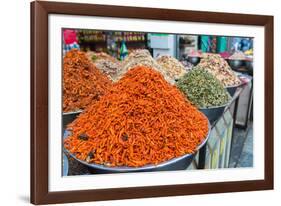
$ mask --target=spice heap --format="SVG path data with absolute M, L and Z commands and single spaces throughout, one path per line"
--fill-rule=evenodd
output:
M 220 106 L 226 104 L 230 100 L 230 96 L 221 83 L 212 74 L 196 65 L 196 67 L 177 81 L 177 86 L 186 96 L 193 104 L 200 108 L 206 108 L 214 106 Z
M 177 79 L 185 74 L 186 72 L 185 68 L 183 64 L 173 57 L 169 56 L 161 56 L 157 58 L 157 63 L 162 66 L 162 67 L 165 71 L 169 78 L 173 79 Z
M 206 117 L 187 101 L 178 89 L 165 81 L 161 74 L 153 69 L 142 66 L 139 66 L 128 71 L 126 75 L 112 87 L 110 92 L 103 96 L 98 102 L 94 103 L 72 123 L 68 127 L 72 134 L 64 140 L 64 144 L 65 148 L 79 159 L 92 163 L 101 164 L 112 167 L 117 166 L 123 166 L 138 167 L 150 164 L 158 164 L 164 161 L 190 153 L 194 153 L 197 147 L 204 139 L 208 132 L 208 121 Z
M 186 72 L 189 72 L 191 69 L 192 71 L 192 69 L 194 65 L 191 63 L 186 59 L 183 59 L 180 61 L 182 65 L 183 65 Z
M 198 66 L 208 71 L 212 74 L 218 79 L 220 80 L 225 87 L 230 86 L 239 85 L 241 82 L 234 72 L 232 70 L 226 61 L 218 54 L 205 53 L 201 59 L 200 63 L 196 66 Z
M 235 60 L 245 60 L 247 58 L 245 54 L 241 51 L 237 51 L 231 55 L 228 59 Z
M 121 67 L 121 64 L 118 60 L 103 52 L 98 53 L 92 52 L 87 52 L 87 55 L 88 57 L 95 65 L 100 71 L 113 81 L 115 81 L 118 73 Z
M 94 101 L 98 100 L 101 96 L 107 92 L 112 85 L 111 81 L 104 75 L 90 62 L 85 53 L 76 49 L 73 49 L 66 54 L 63 60 L 63 111 L 66 112 L 76 111 L 84 108 L 88 105 Z
M 135 50 L 128 55 L 122 63 L 122 67 L 118 75 L 118 79 L 120 79 L 125 75 L 127 71 L 136 66 L 146 66 L 150 68 L 152 68 L 161 73 L 166 80 L 171 83 L 174 83 L 174 80 L 170 78 L 162 67 L 153 59 L 148 50 L 142 49 L 137 49 L 139 50 Z

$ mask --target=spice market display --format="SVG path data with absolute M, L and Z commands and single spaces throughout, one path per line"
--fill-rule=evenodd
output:
M 113 86 L 111 90 L 98 101 L 90 105 L 86 112 L 82 113 L 68 128 L 72 134 L 64 142 L 65 147 L 78 158 L 90 163 L 103 164 L 110 167 L 119 166 L 123 166 L 138 167 L 150 164 L 158 164 L 164 161 L 190 153 L 194 153 L 197 147 L 206 137 L 208 130 L 208 121 L 206 117 L 187 101 L 177 88 L 166 82 L 160 73 L 150 68 L 142 66 L 138 66 L 128 71 L 124 77 L 117 83 Z
M 79 175 L 138 172 L 151 172 L 181 170 L 210 169 L 226 168 L 235 165 L 241 167 L 252 167 L 254 162 L 248 162 L 244 165 L 245 156 L 242 152 L 244 147 L 238 139 L 243 136 L 245 143 L 253 144 L 253 116 L 252 112 L 253 104 L 253 69 L 254 56 L 253 39 L 249 37 L 238 37 L 179 34 L 153 33 L 130 31 L 106 31 L 90 29 L 67 29 L 62 37 L 63 44 L 62 58 L 63 62 L 62 101 L 62 121 L 63 139 L 62 144 L 63 152 L 66 156 L 62 165 L 63 170 L 67 170 L 66 176 Z M 228 148 L 241 148 L 238 150 L 232 150 Z M 69 36 L 69 32 L 78 36 Z M 249 150 L 249 156 L 254 153 Z

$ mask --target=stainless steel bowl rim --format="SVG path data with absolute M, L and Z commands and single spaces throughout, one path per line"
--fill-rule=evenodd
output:
M 237 75 L 240 80 L 241 80 L 241 77 L 244 77 L 249 79 L 250 82 L 253 78 L 253 77 L 247 74 L 242 73 L 238 73 L 235 75 Z M 243 85 L 243 81 L 241 84 Z
M 129 171 L 131 172 L 135 171 L 148 170 L 152 169 L 159 168 L 166 166 L 170 164 L 181 160 L 190 156 L 192 156 L 195 154 L 186 154 L 182 156 L 175 158 L 171 159 L 156 165 L 152 165 L 152 164 L 140 167 L 124 167 L 126 166 L 118 167 L 109 167 L 104 165 L 96 164 L 92 163 L 90 164 L 77 158 L 76 157 L 76 156 L 71 153 L 66 149 L 64 147 L 64 151 L 66 152 L 73 158 L 82 164 L 87 166 L 93 168 L 110 171 L 118 172 L 125 172 Z M 202 147 L 205 145 L 209 138 L 211 130 L 211 125 L 208 119 L 208 132 L 203 142 L 196 148 L 195 153 Z M 66 130 L 65 132 L 70 132 Z M 65 136 L 64 134 L 64 138 L 66 138 Z
M 213 106 L 204 108 L 198 107 L 199 110 L 203 110 L 214 109 L 225 107 L 227 107 L 232 101 L 231 97 L 230 99 L 226 104 L 218 106 Z
M 78 114 L 83 112 L 83 110 L 79 110 L 75 111 L 69 112 L 64 112 L 63 115 L 67 115 Z
M 227 60 L 232 61 L 245 61 L 247 59 L 235 59 L 227 58 Z
M 69 165 L 68 159 L 65 153 L 63 153 L 63 159 L 64 163 L 63 170 L 63 176 L 67 176 L 68 175 Z
M 239 77 L 238 77 L 240 81 L 240 83 L 236 85 L 225 86 L 224 88 L 226 89 L 229 88 L 234 88 L 242 86 L 243 84 L 240 79 Z

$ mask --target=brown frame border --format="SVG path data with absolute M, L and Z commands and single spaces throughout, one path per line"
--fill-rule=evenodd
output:
M 87 4 L 37 1 L 31 3 L 31 203 L 36 204 L 61 203 L 87 201 L 123 199 L 185 195 L 244 191 L 273 189 L 274 180 L 273 177 L 273 92 L 273 16 L 224 13 L 193 11 L 149 8 L 144 8 Z M 151 19 L 177 21 L 184 21 L 248 25 L 264 26 L 265 30 L 265 127 L 265 180 L 259 180 L 228 182 L 176 185 L 124 188 L 72 191 L 52 192 L 48 191 L 48 14 L 59 14 L 80 15 L 130 18 Z

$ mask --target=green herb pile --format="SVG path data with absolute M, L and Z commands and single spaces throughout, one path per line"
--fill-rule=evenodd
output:
M 214 106 L 221 106 L 225 104 L 230 100 L 230 96 L 220 81 L 215 78 L 212 74 L 198 66 L 180 78 L 177 83 L 177 87 L 181 90 L 190 101 L 199 108 L 206 108 Z

